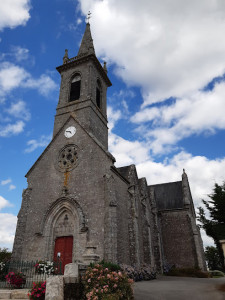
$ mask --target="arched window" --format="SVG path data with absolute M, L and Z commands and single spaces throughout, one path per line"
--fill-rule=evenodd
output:
M 96 93 L 96 103 L 99 109 L 100 107 L 101 109 L 101 84 L 99 79 L 97 80 Z
M 71 101 L 78 100 L 80 97 L 81 80 L 81 76 L 78 74 L 76 74 L 73 78 L 71 82 L 70 96 L 69 101 L 69 102 Z

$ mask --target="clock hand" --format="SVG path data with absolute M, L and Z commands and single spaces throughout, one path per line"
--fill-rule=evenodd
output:
M 73 133 L 71 131 L 67 130 L 66 132 Z

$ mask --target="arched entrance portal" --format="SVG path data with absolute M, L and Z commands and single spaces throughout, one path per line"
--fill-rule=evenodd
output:
M 57 254 L 60 253 L 60 259 L 62 262 L 64 268 L 66 264 L 73 262 L 77 260 L 82 261 L 83 254 L 86 248 L 87 238 L 87 227 L 85 227 L 85 218 L 82 210 L 80 206 L 75 199 L 62 197 L 64 198 L 57 199 L 50 207 L 44 218 L 43 227 L 43 235 L 45 239 L 45 260 L 56 261 L 58 260 Z
M 62 236 L 64 237 L 60 237 L 56 238 L 55 242 L 54 255 L 54 261 L 60 260 L 62 264 L 62 270 L 64 274 L 64 272 L 65 264 L 72 263 L 73 245 L 73 236 Z

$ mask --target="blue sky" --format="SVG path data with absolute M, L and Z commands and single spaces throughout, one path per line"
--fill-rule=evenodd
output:
M 225 4 L 223 0 L 174 0 L 169 3 L 165 0 L 158 1 L 148 0 L 103 0 L 48 0 L 8 0 L 0 3 L 0 238 L 0 247 L 12 247 L 16 223 L 16 216 L 20 208 L 23 190 L 26 186 L 26 180 L 24 176 L 51 140 L 55 112 L 59 93 L 60 77 L 55 68 L 61 64 L 65 49 L 69 49 L 69 57 L 76 56 L 85 27 L 85 17 L 90 9 L 92 13 L 91 27 L 96 53 L 100 61 L 107 61 L 108 73 L 113 85 L 108 91 L 109 149 L 116 158 L 116 167 L 136 163 L 139 176 L 147 178 L 149 184 L 153 184 L 180 180 L 184 167 L 188 175 L 196 208 L 211 191 L 215 182 L 222 183 L 225 177 L 225 117 L 225 76 Z M 203 234 L 204 245 L 213 243 Z

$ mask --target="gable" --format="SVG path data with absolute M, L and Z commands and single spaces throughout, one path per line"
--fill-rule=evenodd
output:
M 174 182 L 161 184 L 153 185 L 149 186 L 154 188 L 155 199 L 158 210 L 182 209 L 184 207 L 183 198 L 182 185 L 182 181 L 177 181 L 179 182 Z
M 81 150 L 86 146 L 90 144 L 95 145 L 95 150 L 103 152 L 114 164 L 115 160 L 115 159 L 110 152 L 108 152 L 94 136 L 86 131 L 81 125 L 72 115 L 70 115 L 66 122 L 63 125 L 39 157 L 24 177 L 28 177 L 31 173 L 37 166 L 40 162 L 47 154 L 51 148 L 53 148 L 55 153 L 65 146 L 70 144 L 74 144 L 81 148 Z M 77 130 L 73 137 L 69 138 L 66 138 L 64 134 L 66 128 L 71 127 L 69 126 L 74 126 Z M 83 141 L 84 135 L 86 138 L 86 144 L 84 145 Z M 50 156 L 53 154 L 51 152 Z

